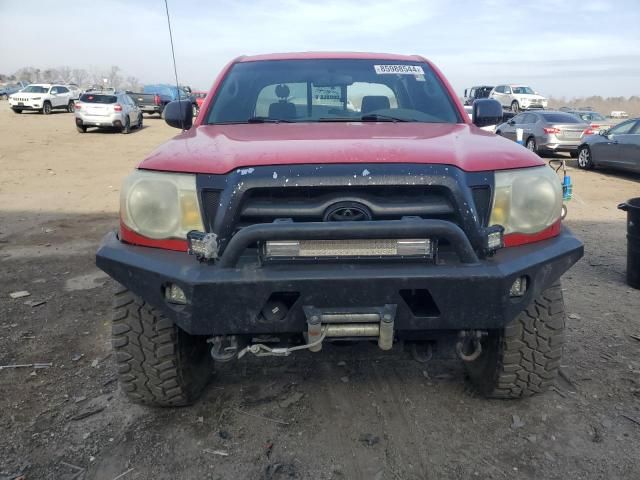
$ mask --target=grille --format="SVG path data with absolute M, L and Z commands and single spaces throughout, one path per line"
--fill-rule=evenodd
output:
M 423 186 L 416 187 L 377 186 L 375 187 L 321 188 L 254 189 L 248 192 L 241 207 L 240 214 L 240 222 L 248 224 L 255 223 L 269 223 L 279 218 L 290 218 L 295 221 L 323 221 L 327 210 L 339 202 L 355 202 L 363 205 L 371 211 L 373 220 L 388 220 L 399 219 L 405 216 L 417 216 L 425 218 L 438 218 L 454 220 L 455 210 L 444 189 L 440 188 L 427 189 Z

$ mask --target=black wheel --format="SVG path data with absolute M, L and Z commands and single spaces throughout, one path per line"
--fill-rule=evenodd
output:
M 127 115 L 124 126 L 122 127 L 121 132 L 121 133 L 125 134 L 129 134 L 131 132 L 131 128 L 130 119 L 128 115 Z
M 138 116 L 137 128 L 140 129 L 144 128 L 143 127 L 143 115 L 141 112 Z
M 570 157 L 575 159 L 576 158 L 578 157 L 578 152 L 576 151 L 571 151 L 570 153 Z
M 494 133 L 498 136 L 502 136 L 501 130 L 500 132 L 499 130 Z
M 67 111 L 70 113 L 74 113 L 74 101 L 69 101 L 69 102 L 67 106 Z
M 511 111 L 516 114 L 520 112 L 519 102 L 514 100 L 511 104 Z
M 529 137 L 527 140 L 526 144 L 526 148 L 531 151 L 535 153 L 537 153 L 537 145 L 534 137 Z
M 577 162 L 579 167 L 586 170 L 593 169 L 594 165 L 593 164 L 590 150 L 588 146 L 581 146 L 578 152 Z
M 21 114 L 23 110 L 19 108 L 12 108 L 13 112 L 17 114 Z
M 76 127 L 78 132 L 81 133 L 86 133 L 87 129 L 87 127 L 85 126 L 79 126 L 77 125 Z
M 52 106 L 50 102 L 46 101 L 45 101 L 43 105 L 42 112 L 45 115 L 49 115 L 52 111 Z
M 472 384 L 484 395 L 493 398 L 517 398 L 529 396 L 545 391 L 553 384 L 559 371 L 564 340 L 565 318 L 564 304 L 560 284 L 558 283 L 546 290 L 510 323 L 504 329 L 490 332 L 482 341 L 482 353 L 476 360 L 464 363 Z
M 115 351 L 120 385 L 128 398 L 137 403 L 163 407 L 188 405 L 194 402 L 208 382 L 213 371 L 213 363 L 205 337 L 191 336 L 175 326 L 172 321 L 120 285 L 115 294 L 112 330 L 112 343 Z

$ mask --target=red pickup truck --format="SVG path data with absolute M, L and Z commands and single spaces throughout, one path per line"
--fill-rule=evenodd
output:
M 553 382 L 561 362 L 565 317 L 559 278 L 583 255 L 583 246 L 561 222 L 562 190 L 556 174 L 534 153 L 478 128 L 501 120 L 502 108 L 495 100 L 477 100 L 470 120 L 448 82 L 433 64 L 420 56 L 352 53 L 295 53 L 237 58 L 223 69 L 194 122 L 190 102 L 174 101 L 165 108 L 165 121 L 184 131 L 152 153 L 123 181 L 119 231 L 107 234 L 97 253 L 97 265 L 117 281 L 112 332 L 122 388 L 133 401 L 168 406 L 190 404 L 206 385 L 216 362 L 240 361 L 244 355 L 269 356 L 297 355 L 302 348 L 318 353 L 329 342 L 372 340 L 383 350 L 407 348 L 422 362 L 434 355 L 459 356 L 477 390 L 490 397 L 515 398 L 543 391 Z

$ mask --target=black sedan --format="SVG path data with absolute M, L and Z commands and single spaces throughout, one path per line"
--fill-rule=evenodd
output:
M 625 121 L 613 127 L 593 135 L 584 136 L 578 150 L 578 167 L 585 169 L 591 169 L 598 166 L 620 169 L 640 173 L 640 118 Z

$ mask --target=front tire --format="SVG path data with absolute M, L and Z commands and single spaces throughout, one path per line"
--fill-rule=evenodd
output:
M 141 130 L 143 127 L 143 115 L 141 112 L 138 117 L 137 128 L 139 130 Z
M 582 146 L 578 152 L 577 163 L 579 168 L 587 170 L 593 169 L 594 167 L 592 160 L 591 154 L 590 150 L 588 146 Z
M 519 113 L 521 110 L 518 101 L 516 101 L 514 100 L 511 104 L 511 111 L 515 114 Z
M 86 133 L 87 129 L 87 127 L 85 126 L 76 126 L 78 132 L 81 133 Z
M 44 115 L 48 115 L 51 114 L 52 110 L 52 106 L 50 102 L 46 101 L 45 101 L 43 105 L 42 112 Z
M 13 112 L 17 114 L 21 114 L 23 110 L 19 108 L 12 108 Z
M 187 335 L 160 312 L 150 306 L 143 300 L 119 285 L 115 294 L 112 330 L 112 343 L 115 350 L 119 381 L 122 389 L 131 401 L 146 405 L 168 407 L 189 405 L 194 402 L 208 382 L 213 370 L 213 363 L 205 337 Z
M 565 318 L 564 305 L 560 283 L 556 283 L 545 291 L 511 322 L 504 329 L 491 331 L 482 341 L 482 354 L 474 361 L 465 363 L 468 376 L 476 388 L 484 395 L 491 398 L 521 398 L 545 391 L 554 383 L 559 371 L 564 340 Z
M 529 139 L 528 137 L 526 144 L 526 148 L 530 151 L 534 153 L 538 153 L 537 145 L 534 137 L 530 137 Z

